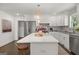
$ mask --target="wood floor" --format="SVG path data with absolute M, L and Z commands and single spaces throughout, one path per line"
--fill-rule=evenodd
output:
M 30 44 L 28 44 L 29 48 L 26 50 L 22 52 L 18 50 L 15 44 L 15 42 L 12 42 L 0 48 L 0 55 L 30 55 Z M 58 55 L 69 55 L 68 51 L 67 53 L 59 44 L 58 51 Z
M 29 55 L 30 53 L 30 47 L 26 50 L 22 52 L 26 52 L 24 53 L 23 53 L 17 49 L 16 44 L 15 43 L 17 42 L 12 42 L 0 48 L 0 54 L 7 55 L 5 54 L 10 55 L 23 55 L 21 54 L 25 55 Z M 28 43 L 28 45 L 29 45 L 29 44 Z

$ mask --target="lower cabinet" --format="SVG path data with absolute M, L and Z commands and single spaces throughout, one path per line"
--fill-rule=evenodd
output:
M 64 45 L 68 50 L 69 48 L 69 35 L 64 34 Z
M 67 49 L 69 50 L 69 34 L 65 34 L 60 32 L 52 32 L 52 36 L 54 36 L 59 42 L 61 44 Z
M 61 40 L 60 42 L 65 48 L 69 50 L 69 34 L 64 34 L 62 32 L 60 37 L 61 37 L 60 41 Z

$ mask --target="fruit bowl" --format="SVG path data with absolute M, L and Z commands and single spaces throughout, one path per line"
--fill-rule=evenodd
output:
M 45 34 L 41 31 L 40 31 L 36 33 L 35 32 L 35 36 L 41 37 Z

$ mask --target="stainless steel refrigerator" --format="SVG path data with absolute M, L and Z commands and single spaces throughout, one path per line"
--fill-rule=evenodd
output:
M 36 21 L 19 21 L 18 24 L 18 37 L 24 37 L 34 32 L 35 32 L 36 26 Z

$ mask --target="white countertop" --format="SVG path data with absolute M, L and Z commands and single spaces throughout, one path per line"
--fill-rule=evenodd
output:
M 58 43 L 58 40 L 49 34 L 45 34 L 44 36 L 40 37 L 35 36 L 35 33 L 33 33 L 17 41 L 17 43 L 27 43 L 40 42 L 53 42 Z

